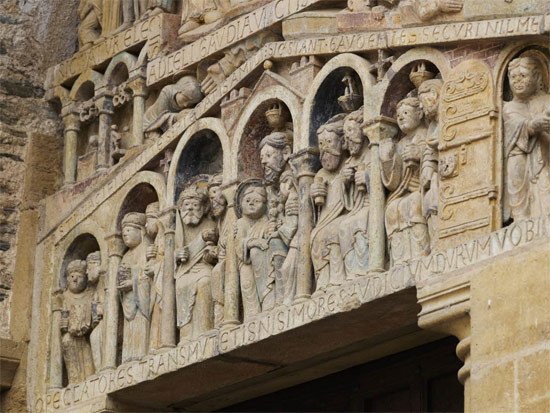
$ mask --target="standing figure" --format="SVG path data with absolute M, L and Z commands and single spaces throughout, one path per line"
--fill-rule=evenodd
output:
M 317 173 L 311 186 L 311 196 L 316 209 L 315 225 L 311 234 L 311 254 L 316 282 L 316 291 L 323 291 L 332 286 L 341 285 L 346 277 L 343 255 L 341 249 L 339 237 L 339 229 L 342 221 L 341 216 L 345 211 L 345 196 L 346 180 L 344 175 L 340 173 L 342 168 L 344 155 L 343 129 L 345 114 L 339 114 L 332 118 L 317 130 L 320 153 L 320 159 L 322 167 Z
M 346 273 L 348 278 L 366 275 L 368 270 L 368 234 L 369 202 L 367 181 L 371 154 L 362 131 L 363 119 L 363 106 L 357 110 L 347 115 L 344 121 L 344 144 L 349 154 L 342 167 L 345 189 L 344 205 L 347 213 L 340 223 L 339 234 L 340 246 L 345 266 Z
M 505 184 L 507 191 L 505 198 L 509 216 L 515 220 L 523 220 L 550 212 L 550 95 L 548 91 L 548 68 L 546 62 L 534 52 L 526 52 L 521 56 L 511 61 L 508 68 L 509 83 L 513 94 L 513 100 L 505 103 L 503 112 L 504 124 L 504 147 L 506 174 Z
M 68 376 L 69 383 L 77 383 L 83 381 L 95 372 L 91 346 L 89 340 L 89 335 L 93 328 L 92 306 L 94 294 L 94 289 L 87 288 L 86 261 L 75 260 L 70 262 L 67 267 L 67 288 L 63 294 L 63 305 L 60 329 L 62 334 L 62 352 Z
M 150 292 L 150 322 L 151 324 L 150 331 L 149 352 L 157 350 L 161 347 L 162 294 L 163 290 L 164 258 L 164 229 L 159 217 L 159 202 L 150 203 L 146 208 L 146 222 L 145 226 L 147 237 L 146 260 L 145 273 L 152 281 Z
M 214 308 L 212 297 L 211 276 L 213 266 L 211 259 L 211 249 L 217 242 L 217 234 L 215 222 L 208 218 L 210 203 L 205 182 L 199 181 L 190 185 L 181 193 L 178 203 L 180 210 L 176 230 L 176 271 L 175 276 L 176 284 L 177 324 L 180 331 L 180 344 L 196 338 L 201 334 L 213 328 Z
M 392 265 L 409 259 L 429 254 L 430 244 L 427 223 L 422 211 L 422 198 L 420 190 L 420 162 L 427 132 L 426 128 L 423 124 L 423 111 L 418 98 L 410 97 L 400 101 L 397 106 L 397 123 L 403 134 L 399 141 L 389 138 L 382 141 L 380 147 L 380 152 L 382 180 L 387 189 L 391 191 L 387 203 L 385 219 L 386 230 L 389 241 L 389 250 Z
M 104 323 L 103 319 L 105 298 L 105 281 L 104 277 L 105 273 L 101 265 L 101 255 L 100 251 L 96 251 L 89 254 L 86 258 L 86 272 L 88 280 L 88 288 L 93 288 L 94 292 L 94 296 L 92 304 L 92 321 L 93 329 L 90 335 L 90 341 L 94 363 L 97 372 L 102 367 L 102 353 L 103 343 Z
M 439 122 L 439 102 L 441 89 L 443 85 L 443 81 L 439 79 L 431 79 L 423 82 L 418 89 L 418 97 L 422 106 L 427 127 L 426 138 L 425 144 L 423 148 L 420 171 L 420 182 L 422 194 L 422 206 L 423 214 L 427 222 L 431 247 L 433 249 L 438 237 L 437 233 L 438 227 L 438 212 L 439 182 L 438 169 L 439 155 L 438 148 L 441 129 Z
M 122 354 L 122 363 L 137 360 L 148 353 L 150 321 L 150 300 L 151 280 L 145 271 L 147 263 L 147 247 L 145 227 L 147 217 L 142 213 L 131 212 L 125 215 L 122 221 L 122 234 L 123 242 L 128 248 L 121 261 L 118 272 L 118 288 L 120 292 L 124 319 Z
M 101 36 L 103 9 L 103 5 L 102 0 L 80 0 L 78 11 L 80 22 L 78 29 L 78 35 L 80 46 L 80 50 L 84 50 L 92 46 Z
M 261 180 L 251 179 L 241 183 L 236 193 L 235 203 L 238 219 L 235 226 L 235 249 L 239 273 L 245 321 L 264 310 L 272 309 L 275 303 L 274 290 L 275 279 L 271 270 L 271 254 L 269 250 L 268 235 L 269 223 L 267 213 L 267 192 Z
M 292 134 L 285 131 L 276 131 L 264 137 L 259 145 L 261 162 L 264 172 L 264 176 L 267 186 L 267 193 L 269 209 L 269 245 L 272 256 L 270 269 L 275 280 L 275 299 L 277 304 L 282 304 L 285 300 L 286 282 L 294 282 L 288 279 L 288 272 L 283 278 L 282 267 L 287 257 L 288 251 L 296 233 L 298 224 L 297 209 L 298 201 L 296 185 L 293 179 L 289 163 L 289 159 L 292 152 Z M 281 194 L 281 178 L 285 174 L 285 193 Z M 288 209 L 285 207 L 288 202 Z
M 230 230 L 225 218 L 227 206 L 227 201 L 221 190 L 222 180 L 222 174 L 217 174 L 210 178 L 208 184 L 208 190 L 211 206 L 211 215 L 216 224 L 216 227 L 219 234 L 218 244 L 212 251 L 216 262 L 212 270 L 211 287 L 212 285 L 212 297 L 214 304 L 214 327 L 219 327 L 222 323 L 224 314 L 225 292 L 226 251 L 228 238 L 230 235 Z

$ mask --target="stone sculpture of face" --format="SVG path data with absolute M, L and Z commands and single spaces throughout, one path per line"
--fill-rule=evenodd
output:
M 209 188 L 209 196 L 211 203 L 211 213 L 213 217 L 218 218 L 222 216 L 226 208 L 227 202 L 221 190 L 220 186 L 216 185 Z
M 99 279 L 101 270 L 101 265 L 100 261 L 96 260 L 87 260 L 87 267 L 86 272 L 88 280 L 92 283 L 94 283 Z
M 249 218 L 254 219 L 258 219 L 265 213 L 266 209 L 266 199 L 265 194 L 263 194 L 260 188 L 250 188 L 243 196 L 241 203 L 241 207 L 243 215 Z
M 206 207 L 200 199 L 196 198 L 187 198 L 183 199 L 181 207 L 182 218 L 185 225 L 195 226 L 199 225 L 206 212 Z
M 363 145 L 363 136 L 361 126 L 358 121 L 352 120 L 346 120 L 344 124 L 344 137 L 347 148 L 351 156 L 356 156 L 361 152 Z
M 87 277 L 85 273 L 86 272 L 74 270 L 68 274 L 68 279 L 67 279 L 69 291 L 76 294 L 80 293 L 86 289 L 87 283 Z
M 122 236 L 124 244 L 129 248 L 134 248 L 141 244 L 142 238 L 141 230 L 135 226 L 131 225 L 125 225 L 122 230 Z
M 152 239 L 154 239 L 158 233 L 158 218 L 154 216 L 147 216 L 146 221 L 145 227 L 147 235 Z
M 407 104 L 403 104 L 398 107 L 397 112 L 397 120 L 399 128 L 406 134 L 412 132 L 417 129 L 420 125 L 423 116 L 422 110 L 418 107 L 414 107 Z
M 342 152 L 342 140 L 337 133 L 325 130 L 318 134 L 321 164 L 323 168 L 329 171 L 335 171 L 338 167 L 340 165 Z
M 434 119 L 437 117 L 439 105 L 439 88 L 434 84 L 426 87 L 422 87 L 425 85 L 421 85 L 418 96 L 421 102 L 425 116 L 429 119 Z
M 536 94 L 539 84 L 539 80 L 534 70 L 521 63 L 519 65 L 509 70 L 509 81 L 514 97 L 521 99 L 526 99 Z
M 267 183 L 271 183 L 276 182 L 280 176 L 285 166 L 286 162 L 284 153 L 284 149 L 278 149 L 266 144 L 262 148 L 260 151 L 260 158 L 262 166 L 264 170 L 264 177 Z

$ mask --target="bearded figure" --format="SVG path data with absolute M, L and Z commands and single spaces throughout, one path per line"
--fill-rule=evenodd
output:
M 93 321 L 93 308 L 94 288 L 88 288 L 88 279 L 86 273 L 86 261 L 75 260 L 70 262 L 67 267 L 67 288 L 63 294 L 63 303 L 60 328 L 62 335 L 61 346 L 69 383 L 77 383 L 83 381 L 95 372 L 91 346 L 89 340 L 90 334 L 94 326 Z
M 146 222 L 145 226 L 147 247 L 146 252 L 146 257 L 147 261 L 145 269 L 145 274 L 152 280 L 151 287 L 150 304 L 151 308 L 150 321 L 151 319 L 149 350 L 155 351 L 161 347 L 161 330 L 162 308 L 163 277 L 164 269 L 164 229 L 159 216 L 159 202 L 150 203 L 146 208 Z
M 144 272 L 147 265 L 147 246 L 145 224 L 146 226 L 146 214 L 133 212 L 125 215 L 122 221 L 122 234 L 123 242 L 128 248 L 121 261 L 118 271 L 118 287 L 121 299 L 124 319 L 122 354 L 122 363 L 138 360 L 148 353 L 150 326 L 150 302 L 151 278 Z
M 322 167 L 315 176 L 310 191 L 315 208 L 315 225 L 311 234 L 311 252 L 316 282 L 316 291 L 323 291 L 332 286 L 341 285 L 346 277 L 343 254 L 340 246 L 339 229 L 342 221 L 341 216 L 346 210 L 346 183 L 345 176 L 341 173 L 344 157 L 344 143 L 343 139 L 344 113 L 332 118 L 317 130 L 320 154 L 320 159 Z
M 222 174 L 211 176 L 208 183 L 208 190 L 211 206 L 210 214 L 216 225 L 219 236 L 218 245 L 212 249 L 212 260 L 215 264 L 212 270 L 211 284 L 212 288 L 212 296 L 214 304 L 214 327 L 219 327 L 223 321 L 225 297 L 225 283 L 226 255 L 227 241 L 230 234 L 229 224 L 224 220 L 227 207 L 227 201 L 221 190 L 222 180 Z
M 213 265 L 210 258 L 213 254 L 211 250 L 219 240 L 215 222 L 208 218 L 210 203 L 206 183 L 199 181 L 192 184 L 183 191 L 178 201 L 179 213 L 176 226 L 176 263 L 177 267 L 175 275 L 176 285 L 177 325 L 180 331 L 180 344 L 196 338 L 201 334 L 213 328 L 214 308 L 212 297 L 211 277 Z
M 275 299 L 277 304 L 281 304 L 285 301 L 290 303 L 293 297 L 291 297 L 294 282 L 291 278 L 294 274 L 294 264 L 288 261 L 284 275 L 282 269 L 284 264 L 288 257 L 288 253 L 294 240 L 298 225 L 298 204 L 297 187 L 288 161 L 292 151 L 292 136 L 285 132 L 273 132 L 262 139 L 259 145 L 261 161 L 267 186 L 269 226 L 269 245 L 272 256 L 270 269 L 273 273 L 272 277 L 275 281 Z M 285 184 L 281 182 L 281 177 L 285 175 Z M 297 259 L 294 253 L 291 259 Z
M 96 371 L 100 370 L 102 366 L 103 333 L 105 324 L 103 320 L 105 297 L 105 272 L 102 268 L 101 261 L 101 255 L 100 251 L 96 251 L 89 254 L 86 258 L 86 273 L 88 281 L 88 288 L 94 290 L 94 295 L 92 305 L 92 321 L 93 329 L 90 335 L 90 341 L 94 363 Z
M 342 219 L 339 231 L 339 237 L 341 252 L 344 260 L 346 275 L 351 278 L 366 275 L 368 270 L 368 237 L 367 233 L 369 212 L 369 202 L 367 181 L 371 154 L 362 131 L 363 119 L 363 106 L 357 110 L 347 115 L 344 120 L 344 145 L 349 154 L 343 165 L 341 173 L 343 177 L 344 187 L 344 206 L 347 213 Z
M 238 219 L 235 225 L 235 250 L 239 274 L 245 321 L 265 310 L 273 309 L 275 303 L 274 290 L 275 279 L 274 274 L 271 270 L 271 254 L 269 250 L 268 233 L 269 224 L 267 212 L 267 193 L 263 181 L 251 179 L 240 184 L 237 190 L 235 202 Z
M 398 141 L 388 138 L 381 142 L 380 149 L 382 180 L 385 186 L 391 193 L 388 198 L 385 219 L 385 223 L 392 265 L 401 262 L 409 260 L 429 253 L 430 245 L 427 223 L 422 211 L 422 196 L 420 190 L 420 164 L 423 148 L 425 144 L 427 130 L 423 122 L 424 115 L 419 99 L 410 97 L 399 102 L 397 106 L 397 123 L 403 134 Z
M 439 182 L 438 169 L 439 155 L 438 151 L 439 139 L 441 132 L 441 126 L 439 122 L 439 100 L 443 81 L 439 79 L 431 79 L 423 82 L 418 89 L 418 97 L 422 106 L 427 127 L 425 145 L 423 145 L 423 150 L 420 169 L 420 181 L 422 197 L 422 207 L 423 213 L 428 225 L 429 235 L 432 249 L 438 237 L 437 233 L 438 227 L 438 212 Z
M 531 51 L 511 61 L 508 67 L 509 84 L 513 95 L 512 101 L 505 103 L 503 112 L 504 124 L 505 186 L 506 186 L 505 203 L 506 216 L 508 215 L 515 220 L 522 220 L 548 213 L 550 209 L 550 95 L 548 91 L 548 68 L 543 56 Z

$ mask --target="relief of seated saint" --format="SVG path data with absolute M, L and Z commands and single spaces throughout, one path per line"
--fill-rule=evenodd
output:
M 401 100 L 397 106 L 397 122 L 404 135 L 397 141 L 391 138 L 387 138 L 381 142 L 380 149 L 382 180 L 387 189 L 391 192 L 387 201 L 385 221 L 387 235 L 389 240 L 389 248 L 392 265 L 397 263 L 428 254 L 430 246 L 427 223 L 422 213 L 422 196 L 420 190 L 420 162 L 427 131 L 423 123 L 423 112 L 419 99 L 412 97 Z
M 63 305 L 61 315 L 60 329 L 62 334 L 61 346 L 69 383 L 77 383 L 83 381 L 95 372 L 92 350 L 89 337 L 94 327 L 93 309 L 94 305 L 94 288 L 88 288 L 88 280 L 86 272 L 86 261 L 75 260 L 70 262 L 67 267 L 67 288 L 63 293 Z
M 209 218 L 210 202 L 206 185 L 202 186 L 203 182 L 198 181 L 184 190 L 179 198 L 178 204 L 180 208 L 176 226 L 176 265 L 175 280 L 177 316 L 177 323 L 180 333 L 179 345 L 187 341 L 195 339 L 203 333 L 212 329 L 214 324 L 214 303 L 212 297 L 211 279 L 213 266 L 211 257 L 218 240 L 218 234 L 215 222 Z
M 202 100 L 203 96 L 200 85 L 196 78 L 192 76 L 184 76 L 174 84 L 163 87 L 157 99 L 146 111 L 144 115 L 143 126 L 146 139 L 153 139 L 158 137 L 171 126 L 180 118 L 186 114 L 185 110 L 193 107 Z
M 271 270 L 271 252 L 269 248 L 269 222 L 267 212 L 267 192 L 262 182 L 258 180 L 251 179 L 240 184 L 236 194 L 237 215 L 239 216 L 235 226 L 235 245 L 240 281 L 245 321 L 257 314 L 274 307 L 275 299 L 275 281 L 274 274 Z
M 548 91 L 548 69 L 544 57 L 535 52 L 527 52 L 518 58 L 511 61 L 508 67 L 509 81 L 513 96 L 512 101 L 505 103 L 503 113 L 504 124 L 505 182 L 506 187 L 505 204 L 509 211 L 504 215 L 509 215 L 516 221 L 530 218 L 550 212 L 550 95 Z

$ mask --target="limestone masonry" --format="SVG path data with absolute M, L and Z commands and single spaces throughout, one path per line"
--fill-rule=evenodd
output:
M 462 386 L 465 412 L 550 412 L 550 4 L 543 0 L 70 0 L 8 1 L 0 7 L 0 211 L 0 312 L 2 411 L 48 412 L 212 411 L 220 409 L 450 336 L 458 338 L 456 353 L 464 365 L 455 373 Z

